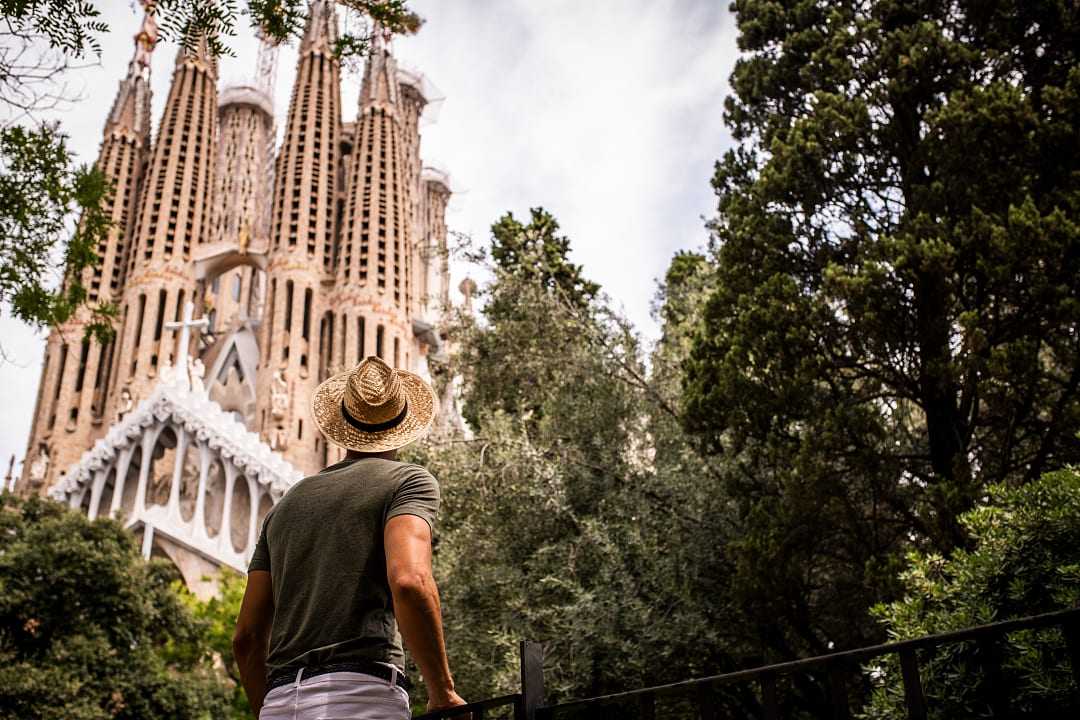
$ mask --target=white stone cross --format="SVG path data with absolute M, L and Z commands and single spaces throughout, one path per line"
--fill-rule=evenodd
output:
M 206 328 L 210 322 L 205 318 L 193 319 L 194 311 L 194 302 L 185 302 L 183 320 L 178 322 L 168 322 L 163 326 L 169 330 L 180 330 L 180 340 L 176 365 L 177 375 L 190 389 L 191 385 L 188 352 L 191 328 Z

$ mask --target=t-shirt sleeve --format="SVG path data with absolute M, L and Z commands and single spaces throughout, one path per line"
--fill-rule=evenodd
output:
M 267 537 L 267 530 L 272 514 L 272 510 L 264 519 L 263 525 L 248 568 L 248 572 L 255 571 L 271 571 L 271 563 Z
M 425 520 L 434 532 L 435 523 L 440 501 L 440 489 L 437 481 L 429 472 L 422 468 L 416 466 L 398 487 L 389 504 L 386 512 L 384 521 L 399 515 L 415 515 Z

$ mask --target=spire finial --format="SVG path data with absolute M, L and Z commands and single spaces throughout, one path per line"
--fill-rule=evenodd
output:
M 373 50 L 377 52 L 385 50 L 389 52 L 393 36 L 393 31 L 389 28 L 384 26 L 377 21 L 373 21 L 372 28 L 372 38 Z
M 142 68 L 149 68 L 151 60 L 151 54 L 157 42 L 159 34 L 157 24 L 154 18 L 154 0 L 140 0 L 144 10 L 144 17 L 138 32 L 134 35 L 135 45 L 135 54 L 133 60 L 133 64 Z
M 276 76 L 276 68 L 279 44 L 270 37 L 263 29 L 259 28 L 256 34 L 259 41 L 256 70 L 256 86 L 272 99 Z
M 315 51 L 330 54 L 338 37 L 337 17 L 334 3 L 327 0 L 313 0 L 310 5 L 308 19 L 300 49 L 301 53 Z

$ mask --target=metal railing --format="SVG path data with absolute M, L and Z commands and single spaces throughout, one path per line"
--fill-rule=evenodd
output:
M 512 707 L 514 720 L 552 720 L 569 715 L 577 717 L 605 717 L 612 708 L 633 708 L 634 716 L 647 720 L 655 716 L 657 700 L 661 698 L 681 698 L 690 700 L 701 720 L 714 720 L 719 716 L 715 690 L 722 686 L 755 685 L 760 697 L 760 713 L 764 720 L 780 720 L 781 695 L 778 680 L 823 671 L 827 679 L 829 712 L 833 720 L 842 720 L 852 717 L 847 683 L 863 663 L 889 654 L 898 656 L 904 690 L 904 704 L 909 720 L 927 720 L 928 706 L 922 682 L 917 651 L 935 649 L 947 645 L 966 642 L 976 642 L 984 676 L 985 701 L 995 717 L 1011 718 L 1007 684 L 1003 682 L 1001 644 L 1006 635 L 1023 630 L 1058 628 L 1062 630 L 1071 667 L 1073 683 L 1072 703 L 1080 710 L 1080 608 L 988 624 L 909 640 L 872 646 L 664 685 L 549 705 L 545 705 L 542 648 L 538 643 L 521 642 L 521 692 L 419 716 L 417 720 L 435 720 L 470 716 L 475 720 L 484 720 L 490 710 Z

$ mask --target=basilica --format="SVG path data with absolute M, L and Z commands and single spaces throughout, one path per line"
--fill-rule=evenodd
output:
M 158 29 L 149 14 L 136 35 L 134 55 L 106 120 L 97 166 L 115 188 L 106 208 L 114 224 L 98 251 L 101 263 L 86 275 L 91 302 L 112 302 L 119 308 L 116 337 L 106 345 L 83 337 L 88 317 L 82 314 L 49 335 L 26 458 L 15 489 L 23 494 L 51 494 L 93 517 L 114 516 L 140 535 L 144 554 L 169 557 L 197 591 L 221 565 L 243 570 L 262 517 L 292 483 L 341 457 L 318 433 L 309 417 L 310 394 L 321 380 L 369 355 L 426 376 L 445 354 L 441 323 L 450 299 L 445 212 L 450 193 L 447 175 L 421 162 L 420 121 L 433 96 L 425 77 L 398 66 L 387 37 L 377 31 L 364 71 L 354 120 L 343 120 L 341 66 L 333 51 L 339 28 L 333 1 L 315 0 L 299 46 L 299 58 L 280 145 L 272 95 L 278 49 L 263 41 L 249 83 L 219 88 L 216 60 L 202 41 L 179 51 L 156 135 L 152 142 L 150 73 Z

